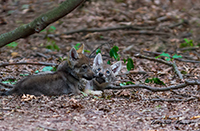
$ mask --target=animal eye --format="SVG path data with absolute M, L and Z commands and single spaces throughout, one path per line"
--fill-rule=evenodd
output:
M 101 71 L 101 68 L 98 68 L 97 71 Z
M 83 65 L 82 68 L 85 69 L 89 66 L 86 65 Z
M 110 74 L 110 71 L 108 70 L 105 72 L 108 74 Z

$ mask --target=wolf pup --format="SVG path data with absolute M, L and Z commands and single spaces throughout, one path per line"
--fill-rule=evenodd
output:
M 24 94 L 37 95 L 35 96 L 42 95 L 46 95 L 50 96 L 66 94 L 72 93 L 75 94 L 79 94 L 80 90 L 79 92 L 78 86 L 80 82 L 80 79 L 84 78 L 88 80 L 91 80 L 94 76 L 94 74 L 92 70 L 89 65 L 89 59 L 83 54 L 78 54 L 76 50 L 72 48 L 69 53 L 69 59 L 65 61 L 63 65 L 59 67 L 59 68 L 56 72 L 44 74 L 34 75 L 28 77 L 24 79 L 23 79 L 16 84 L 13 89 L 9 90 L 10 91 L 2 92 L 0 95 L 9 95 L 14 94 L 19 95 Z
M 121 61 L 119 61 L 110 66 L 111 65 L 106 64 L 103 64 L 102 54 L 101 56 L 100 52 L 94 59 L 94 61 L 92 69 L 95 74 L 95 78 L 88 83 L 86 85 L 85 92 L 88 93 L 88 90 L 103 90 L 111 84 L 111 82 L 115 81 L 116 79 L 116 75 L 118 74 L 122 67 L 122 65 Z M 91 94 L 96 94 L 95 92 L 91 92 Z

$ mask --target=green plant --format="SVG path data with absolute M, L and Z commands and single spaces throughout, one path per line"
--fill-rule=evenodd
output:
M 124 60 L 125 64 L 127 62 L 126 66 L 128 71 L 131 71 L 129 70 L 134 69 L 134 67 L 133 60 L 130 58 L 126 59 L 128 60 Z
M 165 85 L 163 81 L 162 82 L 159 78 L 155 77 L 152 77 L 154 78 L 147 78 L 145 81 L 145 83 L 153 83 L 161 85 Z
M 96 51 L 96 54 L 101 53 L 101 51 L 99 47 Z
M 120 83 L 120 86 L 131 85 L 136 84 L 131 81 L 129 81 L 127 82 Z
M 182 58 L 182 56 L 180 55 L 174 54 L 171 59 L 170 55 L 168 53 L 164 53 L 163 51 L 163 53 L 156 57 L 154 58 L 165 57 L 166 62 L 167 61 L 171 61 L 175 58 Z
M 9 79 L 5 81 L 2 81 L 2 83 L 7 84 L 14 84 L 18 81 L 17 80 Z
M 52 40 L 49 38 L 47 38 L 47 44 L 46 48 L 54 51 L 56 50 L 59 51 L 60 49 L 54 40 Z
M 193 41 L 194 40 L 190 40 L 186 38 L 184 38 L 184 41 L 186 42 L 182 43 L 181 42 L 180 48 L 187 47 L 193 47 L 194 46 Z
M 110 51 L 110 55 L 111 59 L 113 56 L 115 60 L 119 60 L 120 59 L 120 55 L 117 53 L 119 50 L 120 49 L 116 46 L 114 46 Z
M 45 32 L 46 30 L 46 35 L 48 35 L 50 33 L 54 33 L 56 29 L 56 27 L 54 26 L 49 26 L 48 28 L 41 31 L 41 32 Z
M 12 43 L 5 45 L 8 47 L 12 47 L 13 48 L 18 47 L 16 46 L 20 43 L 14 42 L 10 42 Z
M 43 72 L 50 71 L 54 71 L 55 69 L 55 68 L 51 66 L 47 66 L 42 69 Z

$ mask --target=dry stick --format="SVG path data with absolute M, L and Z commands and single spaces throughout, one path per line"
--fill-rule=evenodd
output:
M 194 100 L 198 98 L 192 97 L 191 98 L 179 99 L 168 99 L 158 98 L 148 99 L 144 99 L 142 100 L 155 101 L 160 101 L 173 102 L 183 102 L 181 101 L 187 102 L 191 100 Z
M 57 129 L 55 128 L 51 128 L 47 126 L 41 125 L 42 124 L 38 125 L 40 127 L 44 129 L 46 129 L 52 131 L 57 131 Z
M 152 87 L 145 85 L 137 84 L 139 85 L 132 85 L 120 86 L 116 86 L 112 85 L 112 86 L 105 88 L 108 89 L 122 89 L 137 88 L 141 88 L 149 90 L 153 92 L 158 92 L 167 91 L 179 89 L 184 88 L 187 86 L 192 85 L 200 85 L 200 81 L 196 80 L 190 80 L 192 81 L 186 80 L 185 79 L 185 83 L 182 83 L 178 85 L 175 85 L 167 87 L 161 87 L 163 88 L 159 87 Z
M 103 32 L 107 31 L 120 30 L 130 29 L 135 30 L 145 30 L 143 29 L 147 30 L 151 30 L 156 28 L 154 27 L 138 27 L 130 25 L 131 26 L 120 26 L 114 27 L 100 28 L 88 28 L 90 29 L 85 28 L 74 30 L 67 32 L 66 32 L 62 34 L 56 34 L 53 36 L 57 36 L 55 37 L 59 36 L 63 35 L 63 34 L 68 35 L 76 33 L 82 33 L 80 32 L 86 33 L 91 32 L 89 33 L 98 32 Z M 48 34 L 51 35 L 53 34 Z
M 13 88 L 15 86 L 7 84 L 0 82 L 0 85 L 3 85 L 4 87 Z
M 183 80 L 183 77 L 181 73 L 178 69 L 177 64 L 176 66 L 175 60 L 172 64 L 175 71 L 181 80 Z
M 111 44 L 112 42 L 112 40 L 109 41 L 105 43 L 103 43 L 96 48 L 94 49 L 96 50 L 94 50 L 90 53 L 89 58 L 91 58 L 92 54 L 96 53 L 95 52 L 98 48 L 102 48 L 103 45 L 107 44 Z
M 182 124 L 187 125 L 185 124 L 189 125 L 188 124 L 196 123 L 199 121 L 197 120 L 175 120 L 177 121 L 173 120 L 168 120 L 170 119 L 162 120 L 164 119 L 160 120 L 153 120 L 151 124 Z
M 189 23 L 189 21 L 188 20 L 184 20 L 180 22 L 169 26 L 170 29 L 171 27 L 171 29 L 175 27 L 177 27 L 184 24 L 188 25 Z
M 173 62 L 168 62 L 164 60 L 160 59 L 157 59 L 153 57 L 150 57 L 139 54 L 136 54 L 135 57 L 140 58 L 147 59 L 153 61 L 159 62 L 173 67 L 175 71 L 181 80 L 183 80 L 183 76 L 182 75 L 178 69 L 178 67 L 177 67 L 175 62 L 171 63 Z
M 142 35 L 165 35 L 169 37 L 171 35 L 168 33 L 161 32 L 149 31 L 145 30 L 141 30 L 139 31 L 129 31 L 122 33 L 125 35 L 133 34 Z
M 8 62 L 4 62 L 6 63 L 2 63 L 1 62 L 0 67 L 4 67 L 10 65 L 24 65 L 22 64 L 28 65 L 26 64 L 34 65 L 38 65 L 51 66 L 57 66 L 57 64 L 53 63 L 37 62 L 14 62 L 10 63 Z

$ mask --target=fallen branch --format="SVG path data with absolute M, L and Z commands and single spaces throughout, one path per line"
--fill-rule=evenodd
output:
M 145 85 L 140 84 L 136 85 L 130 85 L 120 86 L 116 86 L 112 85 L 112 86 L 105 88 L 108 89 L 114 89 L 112 90 L 119 89 L 123 89 L 136 88 L 140 88 L 149 90 L 153 92 L 161 92 L 166 91 L 175 90 L 179 89 L 184 88 L 190 85 L 200 85 L 200 81 L 198 80 L 194 80 L 188 81 L 190 80 L 185 80 L 185 82 L 181 84 L 177 85 L 175 85 L 167 87 L 153 87 Z
M 153 120 L 151 124 L 182 124 L 186 125 L 194 123 L 197 123 L 199 121 L 197 120 L 172 120 L 166 119 L 168 120 Z
M 52 131 L 57 131 L 57 129 L 55 128 L 51 128 L 47 126 L 41 125 L 42 124 L 38 125 L 40 128 L 46 129 Z
M 177 65 L 176 64 L 174 60 L 172 64 L 172 65 L 176 73 L 183 82 L 183 77 L 181 73 L 178 69 Z
M 192 97 L 191 98 L 177 99 L 168 99 L 158 98 L 148 99 L 144 99 L 142 100 L 149 101 L 153 101 L 153 102 L 157 101 L 161 101 L 165 102 L 163 101 L 168 102 L 184 102 L 182 101 L 186 102 L 197 99 L 198 98 Z
M 62 34 L 57 34 L 53 35 L 53 36 L 57 37 L 63 35 L 68 35 L 76 33 L 88 33 L 99 32 L 103 32 L 117 30 L 124 30 L 128 29 L 135 30 L 144 30 L 142 29 L 151 30 L 156 28 L 154 27 L 140 27 L 129 25 L 131 26 L 119 26 L 115 27 L 99 28 L 85 28 L 69 31 Z M 51 37 L 52 35 L 53 34 L 49 34 Z
M 63 17 L 69 13 L 73 10 L 83 2 L 85 1 L 83 0 L 67 0 L 61 3 L 59 7 L 55 8 L 52 10 L 46 13 L 41 15 L 31 22 L 27 24 L 25 24 L 15 29 L 14 30 L 7 33 L 3 34 L 0 35 L 0 47 L 2 47 L 11 42 L 16 40 L 20 38 L 24 38 L 35 33 L 38 33 L 45 28 L 50 24 L 54 22 Z
M 171 35 L 169 33 L 159 32 L 153 31 L 141 30 L 139 31 L 128 31 L 123 33 L 124 35 L 128 35 L 132 34 L 136 35 L 134 34 L 139 35 L 165 35 L 169 37 Z
M 2 63 L 1 62 L 0 67 L 3 67 L 11 65 L 28 65 L 28 64 L 32 65 L 36 65 L 49 66 L 57 66 L 57 64 L 53 63 L 37 62 L 14 62 L 8 63 L 10 62 L 4 62 L 6 63 Z
M 168 65 L 173 67 L 175 71 L 181 80 L 183 81 L 183 77 L 179 70 L 178 71 L 178 67 L 177 67 L 175 62 L 171 63 L 173 62 L 169 62 L 161 59 L 157 59 L 153 57 L 150 57 L 139 54 L 136 54 L 135 57 L 138 58 L 148 59 L 149 60 L 154 61 Z

